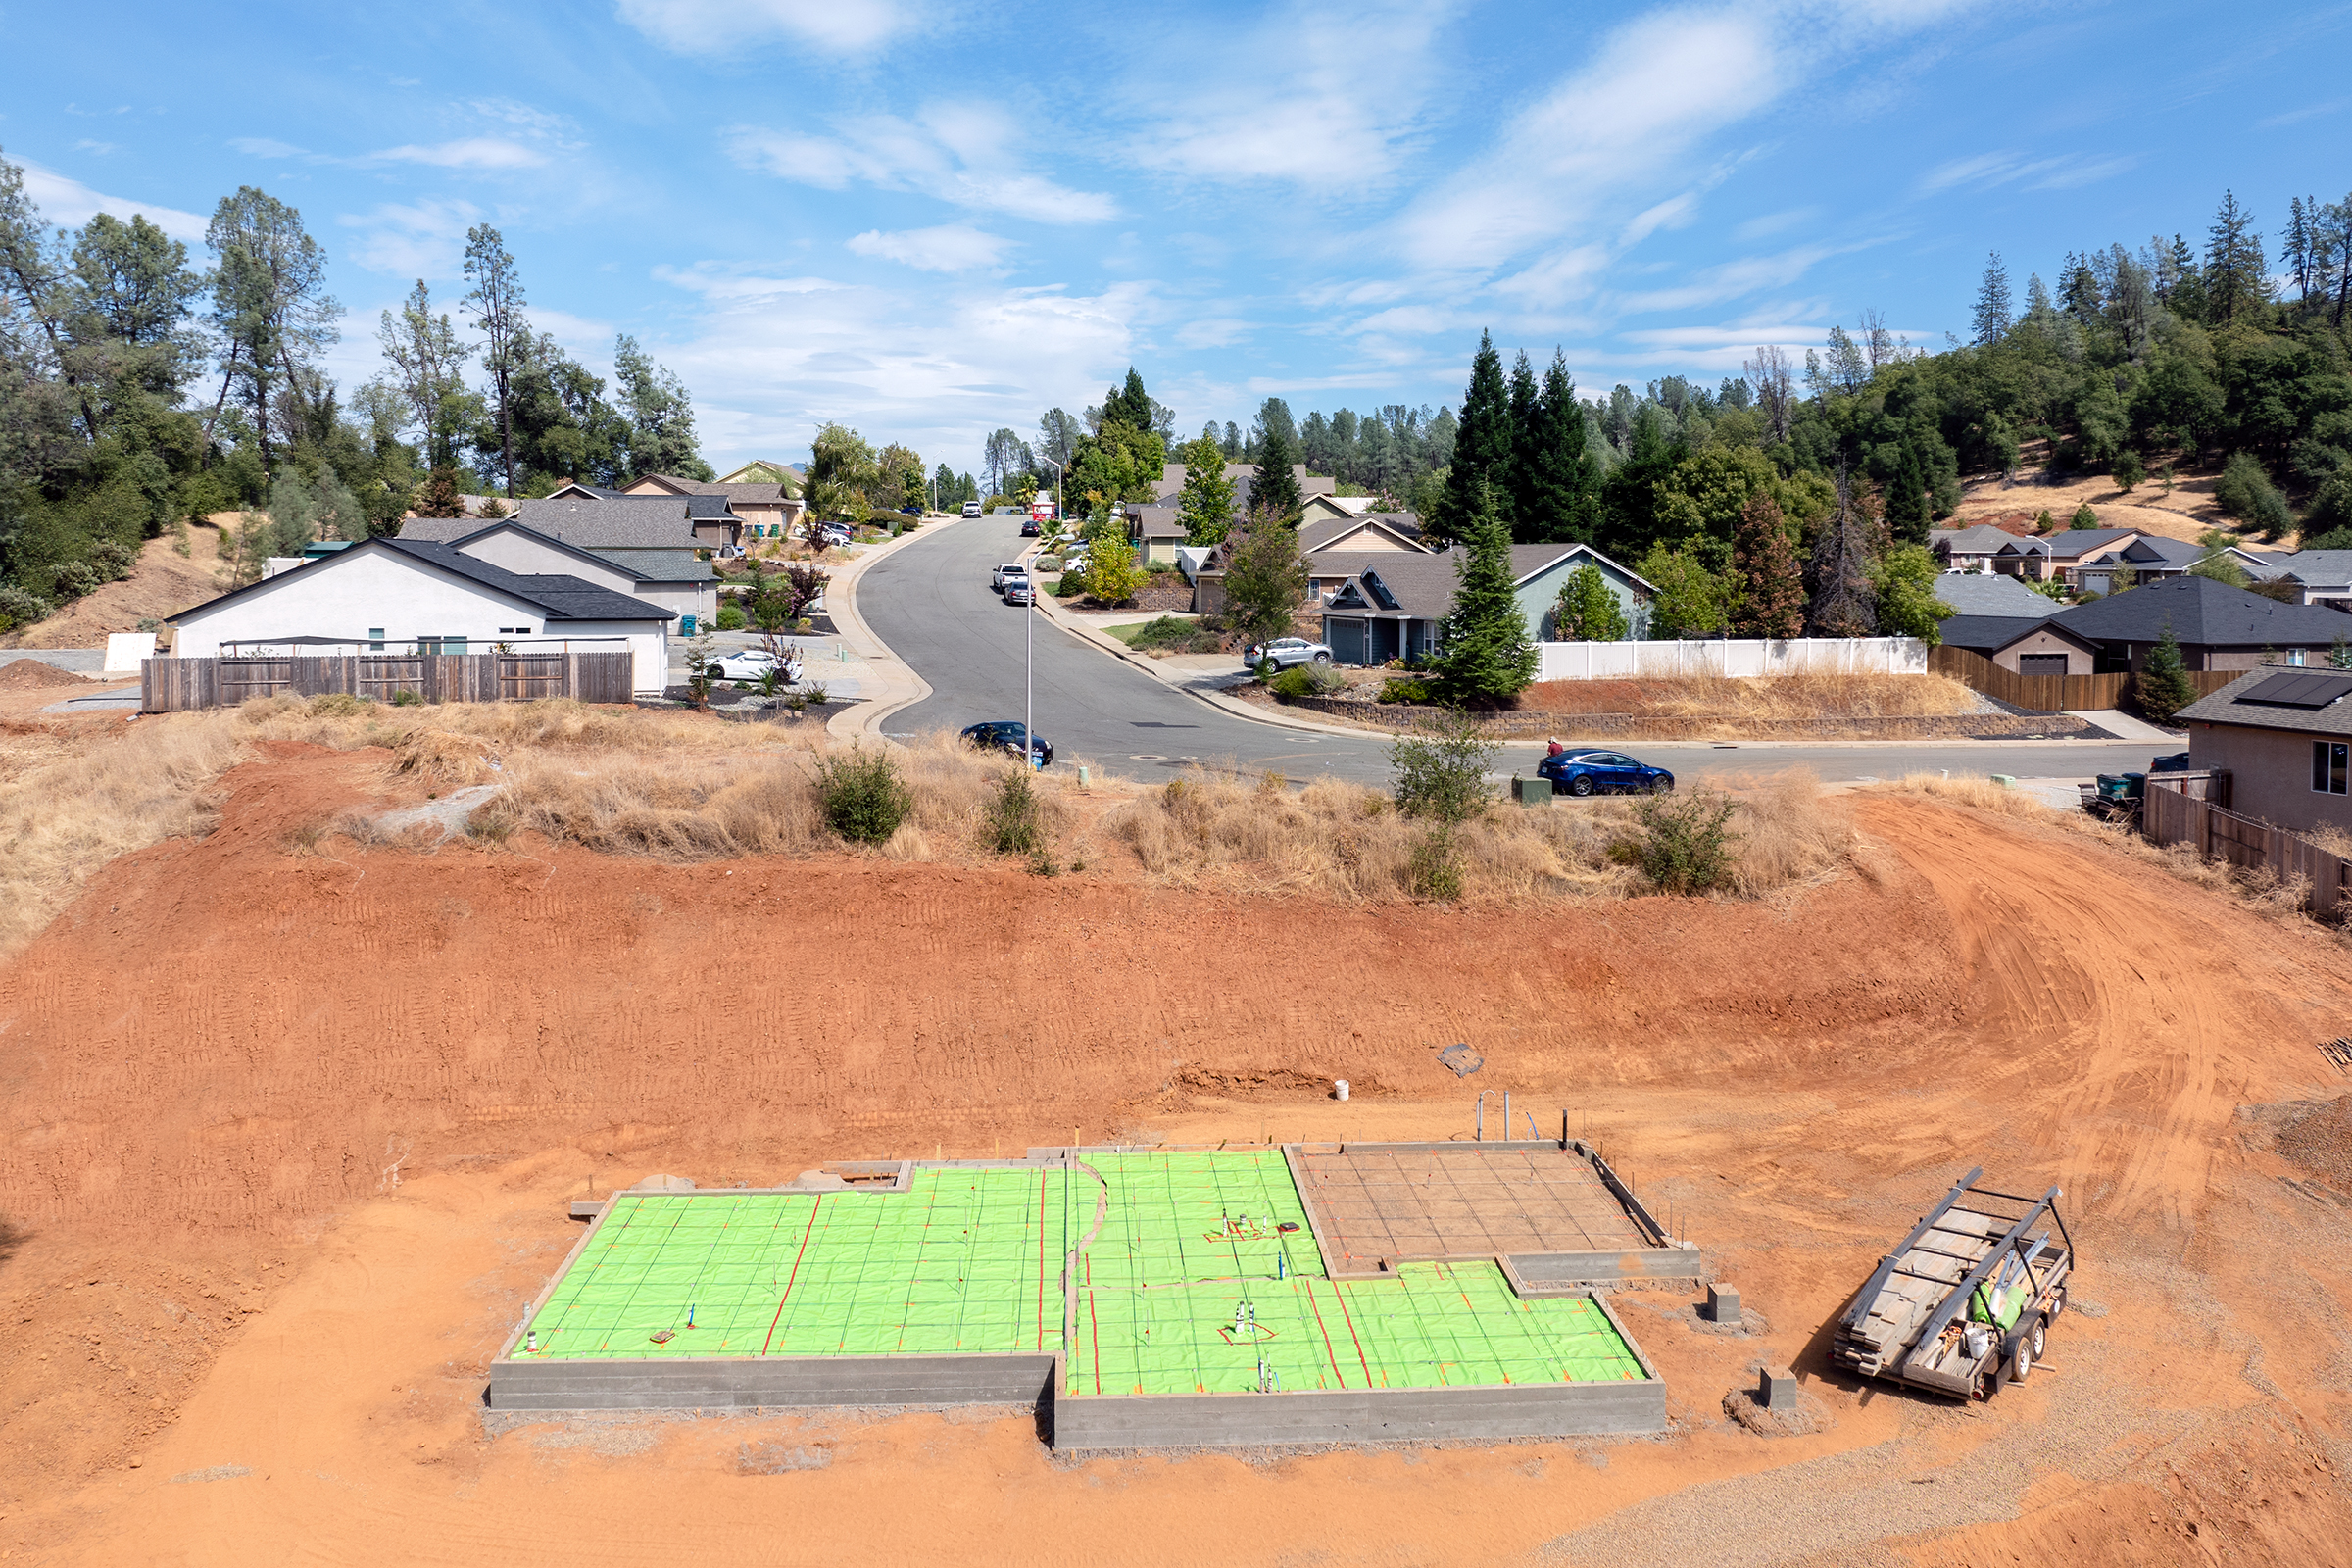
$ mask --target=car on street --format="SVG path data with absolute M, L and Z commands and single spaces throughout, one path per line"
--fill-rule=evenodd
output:
M 1004 602 L 1008 605 L 1026 606 L 1035 604 L 1035 589 L 1030 579 L 1025 575 L 1008 578 L 1003 591 Z
M 1244 666 L 1252 671 L 1261 670 L 1269 660 L 1277 669 L 1285 669 L 1307 663 L 1328 664 L 1332 659 L 1332 650 L 1326 645 L 1295 636 L 1274 639 L 1262 644 L 1251 645 L 1244 650 Z
M 1025 563 L 1014 562 L 1001 564 L 996 568 L 992 578 L 992 588 L 1002 593 L 1009 582 L 1016 578 L 1026 581 L 1029 575 L 1028 568 Z
M 1618 752 L 1572 749 L 1544 759 L 1538 765 L 1539 776 L 1551 780 L 1553 793 L 1584 797 L 1599 794 L 1640 793 L 1656 794 L 1671 793 L 1676 785 L 1672 772 L 1651 766 Z
M 741 682 L 759 682 L 771 670 L 780 670 L 780 679 L 788 683 L 799 680 L 801 671 L 798 662 L 788 657 L 780 659 L 764 649 L 741 649 L 710 662 L 707 667 L 710 678 Z
M 1043 525 L 1040 519 L 1033 516 L 1022 522 L 1019 532 L 1022 537 L 1037 537 L 1042 535 Z
M 1022 739 L 1025 727 L 1020 720 L 976 722 L 959 733 L 962 743 L 985 750 L 1001 750 L 1017 758 L 1023 752 Z M 1054 749 L 1046 737 L 1033 736 L 1029 749 L 1035 764 L 1041 767 L 1052 764 Z
M 965 517 L 977 517 L 983 514 L 984 509 L 981 503 L 977 501 L 968 501 L 963 504 L 960 514 Z

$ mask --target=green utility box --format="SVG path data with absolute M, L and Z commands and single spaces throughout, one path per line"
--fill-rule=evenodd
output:
M 1554 794 L 1551 780 L 1540 777 L 1531 779 L 1514 776 L 1511 782 L 1513 798 L 1523 807 L 1548 806 L 1552 801 Z

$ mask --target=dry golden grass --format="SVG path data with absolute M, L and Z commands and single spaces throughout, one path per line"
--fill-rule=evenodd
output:
M 1415 852 L 1432 831 L 1427 823 L 1398 815 L 1386 794 L 1323 779 L 1297 793 L 1204 771 L 1139 796 L 1104 814 L 1098 831 L 1133 851 L 1147 872 L 1170 884 L 1248 894 L 1313 896 L 1345 901 L 1409 898 L 1416 894 Z M 1615 851 L 1639 832 L 1640 803 L 1616 797 L 1530 809 L 1498 803 L 1458 828 L 1453 838 L 1465 900 L 1513 902 L 1542 897 L 1604 898 L 1633 896 L 1646 890 L 1642 879 Z M 1836 873 L 1845 864 L 1852 835 L 1842 805 L 1823 799 L 1813 775 L 1799 771 L 1736 785 L 1734 891 L 1754 896 Z
M 240 744 L 226 726 L 212 722 L 174 723 L 149 719 L 123 727 L 66 726 L 0 736 L 0 955 L 11 954 L 37 934 L 89 877 L 113 858 L 172 836 L 204 830 L 209 818 L 204 792 L 240 756 Z
M 1753 720 L 1806 720 L 1960 715 L 1980 710 L 1978 695 L 1958 681 L 1939 675 L 1853 674 L 1738 678 L 1693 678 L 1544 682 L 1530 687 L 1520 696 L 1519 709 L 1562 713 L 1627 713 L 1645 716 Z

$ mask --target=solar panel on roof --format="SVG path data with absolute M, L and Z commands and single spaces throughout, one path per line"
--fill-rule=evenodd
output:
M 2237 701 L 2308 710 L 2324 709 L 2352 691 L 2352 675 L 2332 673 L 2284 673 L 2271 677 L 2238 697 Z

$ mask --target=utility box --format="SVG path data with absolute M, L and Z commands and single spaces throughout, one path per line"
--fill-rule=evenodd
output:
M 1548 806 L 1552 803 L 1553 791 L 1551 781 L 1542 777 L 1531 779 L 1514 776 L 1511 782 L 1513 797 L 1519 805 L 1526 807 Z

